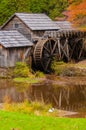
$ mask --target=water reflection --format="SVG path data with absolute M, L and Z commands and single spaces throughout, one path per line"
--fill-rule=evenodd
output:
M 68 84 L 69 85 L 65 84 L 64 85 L 56 84 L 55 82 L 55 84 L 50 81 L 50 82 L 45 81 L 44 83 L 31 85 L 26 83 L 15 83 L 10 80 L 0 80 L 0 103 L 2 103 L 5 96 L 11 97 L 9 98 L 14 102 L 21 102 L 25 100 L 26 98 L 28 101 L 32 101 L 36 100 L 41 101 L 47 103 L 51 103 L 54 107 L 66 110 L 75 111 L 85 111 L 86 113 L 86 85 L 82 84 L 83 85 L 78 84 L 78 83 L 74 85 Z

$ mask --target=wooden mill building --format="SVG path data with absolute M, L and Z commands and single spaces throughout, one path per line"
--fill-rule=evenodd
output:
M 14 66 L 17 61 L 24 61 L 26 57 L 29 57 L 30 55 L 30 51 L 35 42 L 41 38 L 42 38 L 45 33 L 45 32 L 49 31 L 51 32 L 56 31 L 67 28 L 70 29 L 71 27 L 70 23 L 66 22 L 56 22 L 51 20 L 47 15 L 43 14 L 36 14 L 20 13 L 16 13 L 10 17 L 1 27 L 0 32 L 0 67 L 10 67 Z
M 10 17 L 8 21 L 0 28 L 3 30 L 17 30 L 25 36 L 30 40 L 32 41 L 34 39 L 38 37 L 42 37 L 45 31 L 54 31 L 60 29 L 56 24 L 56 23 L 51 20 L 47 15 L 43 14 L 36 14 L 20 13 L 15 13 L 14 15 Z
M 10 67 L 14 66 L 17 61 L 21 61 L 24 60 L 26 53 L 28 50 L 29 49 L 33 46 L 32 42 L 31 42 L 17 31 L 16 30 L 14 31 L 0 31 L 0 67 Z
M 0 33 L 0 67 L 9 67 L 14 66 L 17 61 L 21 61 L 24 60 L 26 55 L 28 56 L 30 48 L 33 46 L 33 41 L 38 39 L 43 36 L 44 32 L 47 30 L 51 31 L 58 30 L 59 28 L 49 17 L 44 14 L 34 14 L 20 13 L 16 13 L 13 15 L 2 25 Z

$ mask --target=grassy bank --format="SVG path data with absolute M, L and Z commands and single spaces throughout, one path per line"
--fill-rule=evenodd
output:
M 31 84 L 38 83 L 44 81 L 45 77 L 46 78 L 44 73 L 40 71 L 36 71 L 36 72 L 32 70 L 30 66 L 29 66 L 24 62 L 18 62 L 16 63 L 14 68 L 6 68 L 8 69 L 2 68 L 4 69 L 0 68 L 0 79 L 10 79 L 15 82 L 18 83 L 24 83 Z
M 86 119 L 78 119 L 62 118 L 58 118 L 48 117 L 36 116 L 32 115 L 22 114 L 15 112 L 17 113 L 13 112 L 10 112 L 0 111 L 0 130 L 12 130 L 12 128 L 15 128 L 15 130 L 85 130 L 86 128 Z
M 41 78 L 32 78 L 26 77 L 28 78 L 24 78 L 18 77 L 20 78 L 14 78 L 13 81 L 17 83 L 26 83 L 30 84 L 39 83 L 44 80 Z
M 57 62 L 54 60 L 51 65 L 52 72 L 56 75 L 59 76 L 71 76 L 69 77 L 76 76 L 86 76 L 86 60 L 80 61 L 82 62 L 74 63 L 66 63 L 62 61 L 58 62 Z

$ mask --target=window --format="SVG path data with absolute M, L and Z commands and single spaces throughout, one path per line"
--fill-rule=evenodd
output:
M 15 23 L 15 28 L 19 28 L 19 24 L 17 23 Z

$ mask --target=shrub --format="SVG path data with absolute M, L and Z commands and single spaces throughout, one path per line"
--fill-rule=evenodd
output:
M 30 109 L 33 109 L 29 106 L 30 105 L 26 103 L 26 101 L 22 103 L 6 103 L 6 101 L 3 105 L 3 110 L 17 112 L 26 113 L 30 114 L 32 110 Z
M 44 78 L 45 76 L 43 72 L 37 71 L 36 70 L 35 77 L 40 78 Z
M 31 104 L 33 111 L 37 110 L 42 111 L 49 111 L 47 110 L 53 106 L 49 105 L 51 104 L 45 105 L 45 103 L 36 101 L 34 102 L 31 103 Z
M 67 64 L 62 61 L 56 62 L 58 61 L 53 60 L 51 64 L 51 70 L 57 75 L 61 75 L 64 70 L 66 66 L 66 65 Z
M 65 63 L 61 61 L 62 62 L 57 62 L 54 60 L 51 65 L 51 68 L 54 74 L 64 76 L 86 76 L 86 69 L 84 67 L 80 67 L 79 65 L 72 63 Z
M 31 75 L 32 75 L 30 71 L 30 69 L 27 65 L 26 63 L 22 62 L 17 62 L 14 69 L 14 77 L 27 77 Z
M 24 113 L 37 115 L 41 115 L 54 116 L 57 114 L 57 110 L 55 113 L 49 113 L 49 109 L 53 107 L 49 104 L 46 104 L 38 101 L 29 103 L 26 99 L 24 102 L 20 103 L 8 103 L 6 100 L 3 104 L 3 110 L 10 111 L 12 111 Z

